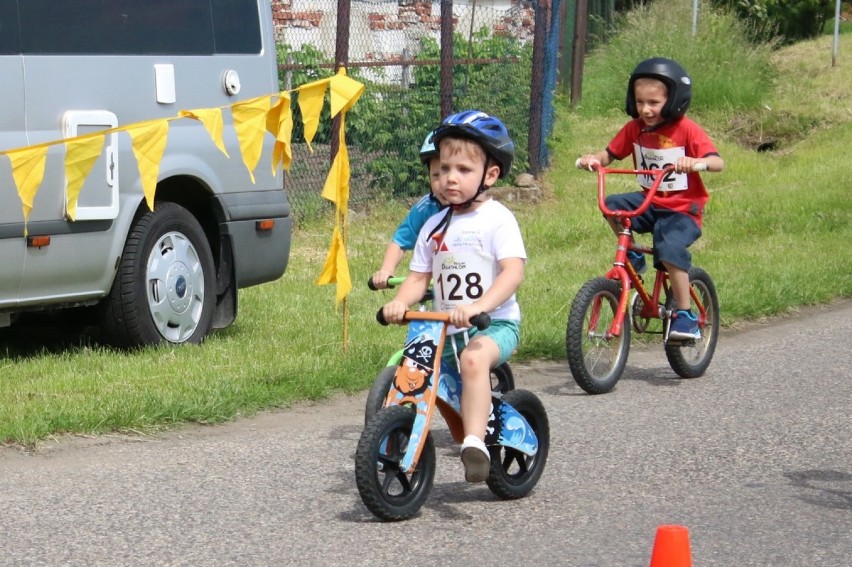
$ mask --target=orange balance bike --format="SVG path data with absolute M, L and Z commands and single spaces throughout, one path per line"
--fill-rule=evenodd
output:
M 389 359 L 386 365 L 377 375 L 368 393 L 365 406 L 365 425 L 383 406 L 393 382 L 404 353 L 403 349 L 399 349 Z M 509 362 L 505 362 L 491 370 L 491 387 L 492 391 L 504 394 L 515 388 L 514 377 Z M 434 291 L 430 288 L 420 301 L 418 310 L 422 312 L 428 309 L 428 304 L 432 302 Z M 392 289 L 402 284 L 404 277 L 390 277 L 387 282 L 387 288 Z M 367 283 L 369 289 L 373 291 L 378 290 L 370 277 Z
M 356 484 L 363 503 L 377 517 L 386 521 L 397 521 L 413 517 L 425 502 L 432 488 L 437 460 L 430 427 L 437 412 L 443 417 L 455 442 L 460 444 L 464 437 L 461 415 L 462 380 L 455 365 L 446 363 L 441 357 L 449 323 L 449 314 L 429 311 L 407 311 L 404 320 L 409 323 L 403 356 L 397 367 L 395 377 L 385 394 L 382 406 L 368 421 L 360 437 L 355 456 Z M 523 498 L 535 487 L 543 471 L 549 449 L 549 423 L 545 409 L 536 394 L 522 389 L 512 389 L 504 393 L 492 390 L 491 410 L 485 440 L 492 461 L 486 483 L 491 492 L 502 499 Z M 491 323 L 487 312 L 471 318 L 471 324 L 482 330 Z M 380 309 L 376 319 L 383 324 L 387 324 Z
M 702 376 L 710 363 L 716 347 L 719 328 L 719 304 L 715 285 L 707 272 L 694 265 L 689 271 L 690 293 L 701 333 L 701 339 L 681 340 L 668 339 L 669 329 L 676 307 L 667 271 L 657 270 L 650 290 L 627 258 L 628 250 L 653 257 L 654 249 L 634 242 L 630 221 L 646 211 L 662 183 L 674 170 L 672 166 L 653 170 L 609 169 L 596 164 L 592 168 L 598 175 L 598 204 L 605 217 L 618 220 L 622 228 L 617 236 L 617 246 L 613 266 L 604 276 L 590 280 L 583 285 L 573 300 L 568 320 L 566 335 L 567 356 L 573 378 L 580 387 L 590 395 L 610 392 L 623 374 L 629 353 L 631 332 L 662 335 L 665 353 L 671 367 L 682 379 Z M 607 175 L 649 176 L 653 181 L 640 207 L 632 211 L 608 209 L 605 202 Z M 704 170 L 707 166 L 700 162 L 694 170 Z

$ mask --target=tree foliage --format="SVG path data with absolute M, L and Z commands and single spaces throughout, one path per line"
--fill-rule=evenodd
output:
M 372 186 L 385 189 L 394 195 L 412 196 L 425 193 L 429 188 L 427 173 L 419 158 L 419 150 L 427 134 L 441 123 L 440 67 L 436 64 L 410 65 L 413 83 L 405 86 L 386 80 L 381 69 L 347 69 L 349 75 L 366 84 L 366 90 L 347 119 L 347 141 L 368 157 L 365 167 Z M 488 62 L 458 64 L 453 67 L 454 94 L 453 111 L 477 108 L 499 117 L 507 124 L 516 146 L 516 155 L 511 176 L 527 169 L 527 142 L 532 53 L 532 44 L 506 35 L 493 34 L 485 27 L 469 36 L 453 34 L 454 60 L 470 59 Z M 296 50 L 286 45 L 279 45 L 279 63 L 302 65 L 290 72 L 291 88 L 329 75 L 328 60 L 320 51 L 307 44 Z M 440 46 L 434 38 L 422 38 L 416 61 L 436 61 L 440 59 Z M 315 139 L 317 143 L 328 143 L 331 135 L 327 104 L 323 109 L 319 128 Z M 302 129 L 296 93 L 293 100 L 294 122 L 294 139 L 300 139 Z M 285 73 L 281 73 L 281 89 L 286 88 Z
M 804 39 L 812 38 L 822 33 L 826 22 L 833 16 L 835 0 L 713 0 L 713 4 L 735 10 L 741 16 L 753 24 L 756 40 L 762 41 L 778 38 L 782 44 L 788 44 Z

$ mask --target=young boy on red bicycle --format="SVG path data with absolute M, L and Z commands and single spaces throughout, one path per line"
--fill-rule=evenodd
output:
M 373 275 L 371 279 L 375 287 L 379 289 L 386 289 L 388 279 L 392 277 L 404 256 L 405 251 L 413 250 L 415 242 L 420 230 L 428 219 L 448 205 L 442 195 L 439 186 L 440 163 L 438 151 L 433 142 L 433 135 L 434 131 L 430 131 L 422 144 L 419 154 L 421 162 L 426 166 L 430 185 L 430 193 L 424 196 L 415 203 L 398 227 L 386 249 L 381 266 Z
M 677 62 L 664 58 L 651 58 L 638 64 L 629 79 L 626 100 L 626 111 L 633 119 L 624 126 L 603 151 L 583 156 L 576 161 L 579 168 L 589 168 L 596 163 L 604 166 L 632 155 L 635 169 L 651 170 L 673 165 L 676 172 L 663 181 L 648 210 L 632 220 L 632 229 L 638 233 L 653 233 L 654 266 L 668 271 L 677 310 L 672 321 L 668 338 L 678 340 L 697 339 L 701 336 L 696 315 L 692 312 L 688 271 L 691 266 L 691 255 L 688 249 L 701 235 L 703 211 L 709 197 L 698 170 L 721 172 L 724 167 L 724 162 L 711 139 L 699 125 L 685 116 L 692 97 L 691 79 Z M 609 210 L 635 210 L 644 200 L 644 192 L 609 195 L 605 201 Z M 630 251 L 627 256 L 639 274 L 646 269 L 644 255 Z M 645 191 L 651 186 L 653 179 L 640 177 L 639 182 Z M 620 230 L 615 221 L 610 221 L 615 231 Z
M 461 399 L 461 411 L 464 433 L 461 455 L 467 482 L 483 482 L 489 477 L 490 455 L 484 442 L 491 405 L 490 370 L 506 361 L 517 347 L 519 339 L 520 309 L 515 294 L 524 278 L 526 254 L 521 233 L 514 215 L 503 205 L 491 199 L 485 192 L 499 179 L 508 175 L 514 156 L 514 144 L 503 122 L 483 112 L 470 110 L 448 116 L 434 132 L 434 141 L 440 152 L 440 192 L 450 205 L 447 211 L 431 217 L 419 233 L 408 275 L 393 300 L 383 307 L 384 318 L 390 323 L 401 323 L 406 310 L 423 296 L 430 283 L 434 280 L 435 308 L 450 314 L 450 327 L 443 356 L 446 360 L 458 358 L 464 393 Z M 491 325 L 485 330 L 470 329 L 469 318 L 484 312 L 491 316 Z

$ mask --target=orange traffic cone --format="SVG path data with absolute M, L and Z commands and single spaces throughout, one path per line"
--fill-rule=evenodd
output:
M 657 528 L 656 536 L 651 558 L 650 567 L 692 567 L 688 530 L 685 526 L 671 525 L 662 525 Z

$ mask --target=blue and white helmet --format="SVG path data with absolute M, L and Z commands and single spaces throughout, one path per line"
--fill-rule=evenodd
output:
M 448 116 L 432 134 L 432 141 L 435 147 L 439 146 L 441 139 L 448 136 L 456 136 L 473 140 L 479 144 L 485 151 L 498 165 L 500 169 L 499 179 L 506 177 L 511 169 L 515 150 L 515 146 L 504 123 L 499 119 L 481 111 L 473 110 L 467 110 Z
M 440 154 L 433 140 L 433 136 L 436 130 L 432 130 L 426 137 L 420 149 L 419 154 L 421 162 L 428 166 L 432 159 Z

